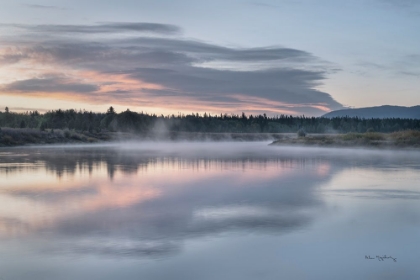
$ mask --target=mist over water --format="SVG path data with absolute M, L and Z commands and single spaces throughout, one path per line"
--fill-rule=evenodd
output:
M 7 279 L 290 279 L 381 279 L 385 274 L 400 279 L 415 279 L 420 276 L 417 238 L 420 233 L 420 172 L 420 153 L 411 151 L 394 151 L 287 147 L 269 146 L 269 142 L 143 142 L 127 142 L 100 145 L 48 146 L 0 149 L 0 277 Z M 398 260 L 377 261 L 376 255 L 390 255 Z M 374 260 L 364 258 L 369 254 Z

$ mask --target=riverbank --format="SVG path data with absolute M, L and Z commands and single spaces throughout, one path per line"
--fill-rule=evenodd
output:
M 50 144 L 81 143 L 92 143 L 110 140 L 110 136 L 104 133 L 88 133 L 90 132 L 79 133 L 74 131 L 66 130 L 49 130 L 41 131 L 38 129 L 31 129 L 23 128 L 25 129 L 9 128 L 1 128 L 0 133 L 0 146 L 11 146 L 34 145 Z
M 200 133 L 178 132 L 158 132 L 145 134 L 139 133 L 115 132 L 106 131 L 96 132 L 78 132 L 71 130 L 62 130 L 58 129 L 41 131 L 36 129 L 0 128 L 0 147 L 31 145 L 58 144 L 74 144 L 123 141 L 273 141 L 290 134 L 252 133 Z
M 41 131 L 37 129 L 0 128 L 0 147 L 31 145 L 62 144 L 75 144 L 109 142 L 140 141 L 273 141 L 270 145 L 316 146 L 323 147 L 358 147 L 381 148 L 420 148 L 420 131 L 403 131 L 391 133 L 378 133 L 374 132 L 364 133 L 330 134 L 309 134 L 304 137 L 299 137 L 294 133 L 200 133 L 178 132 L 167 132 L 143 134 L 139 133 L 115 132 L 106 131 L 96 132 L 78 132 L 71 130 L 49 130 Z
M 331 147 L 349 147 L 372 148 L 420 148 L 420 131 L 399 131 L 401 132 L 387 133 L 378 133 L 374 132 L 362 133 L 332 134 L 311 134 L 304 137 L 299 137 L 296 135 L 284 135 L 269 145 L 287 145 L 308 146 Z

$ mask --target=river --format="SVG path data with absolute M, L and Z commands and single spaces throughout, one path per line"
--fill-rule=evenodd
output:
M 308 148 L 268 146 L 268 142 L 130 143 L 98 145 L 21 147 L 0 149 L 0 280 L 51 279 L 227 279 L 231 280 L 264 279 L 420 279 L 420 152 L 410 151 L 393 151 L 350 149 Z

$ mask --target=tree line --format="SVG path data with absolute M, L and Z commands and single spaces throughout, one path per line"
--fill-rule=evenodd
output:
M 11 112 L 6 106 L 4 113 L 0 111 L 0 127 L 40 129 L 42 131 L 49 129 L 67 129 L 82 132 L 100 132 L 104 131 L 146 133 L 158 130 L 163 130 L 177 132 L 235 133 L 294 133 L 300 130 L 310 133 L 340 133 L 357 132 L 361 133 L 373 131 L 378 132 L 394 132 L 404 130 L 420 130 L 420 120 L 416 119 L 389 118 L 381 119 L 369 119 L 354 117 L 337 117 L 331 118 L 281 115 L 269 117 L 265 114 L 256 115 L 236 114 L 228 114 L 212 115 L 207 113 L 201 114 L 196 113 L 161 116 L 139 112 L 135 112 L 128 110 L 118 113 L 111 106 L 105 113 L 99 113 L 83 110 L 53 110 L 42 114 L 37 111 L 30 111 L 22 113 Z

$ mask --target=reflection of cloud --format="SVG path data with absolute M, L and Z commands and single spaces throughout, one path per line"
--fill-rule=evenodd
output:
M 0 153 L 0 166 L 10 163 L 16 167 L 7 171 L 0 169 L 0 180 L 7 176 L 8 182 L 1 188 L 0 228 L 3 238 L 18 236 L 23 239 L 32 237 L 49 239 L 53 251 L 120 256 L 162 255 L 175 253 L 182 249 L 182 241 L 228 233 L 246 233 L 251 232 L 280 234 L 307 227 L 323 205 L 317 187 L 328 182 L 334 187 L 334 194 L 363 196 L 392 199 L 419 199 L 419 192 L 389 189 L 384 186 L 377 190 L 367 187 L 361 190 L 360 182 L 366 182 L 365 178 L 347 174 L 355 163 L 359 166 L 387 166 L 391 157 L 385 151 L 306 149 L 303 156 L 302 149 L 287 148 L 279 149 L 254 143 L 202 144 L 193 143 L 145 144 L 126 144 L 122 149 L 108 145 L 104 148 L 90 149 L 79 148 L 23 149 L 20 154 Z M 418 154 L 410 153 L 393 154 L 392 160 L 411 161 Z M 29 176 L 42 172 L 49 177 L 43 181 L 24 180 L 24 175 Z M 114 173 L 113 180 L 109 180 L 107 172 L 112 169 Z M 20 163 L 26 165 L 21 169 L 17 168 Z M 16 176 L 21 184 L 14 184 Z M 395 177 L 390 172 L 386 172 L 390 178 Z M 358 187 L 348 191 L 350 185 Z M 54 243 L 64 247 L 55 247 Z
M 310 219 L 308 215 L 303 213 L 298 213 L 300 209 L 294 209 L 293 213 L 289 209 L 282 207 L 278 209 L 274 207 L 248 206 L 228 206 L 200 209 L 193 213 L 193 226 L 189 229 L 192 233 L 196 232 L 201 233 L 205 232 L 206 234 L 224 232 L 234 230 L 238 231 L 239 230 L 252 231 L 257 230 L 278 231 L 285 231 L 288 229 L 294 229 L 299 228 L 310 222 Z
M 126 33 L 133 35 L 137 32 L 148 31 L 161 34 L 173 34 L 179 31 L 178 27 L 170 25 L 145 23 L 104 23 L 95 25 L 7 25 L 31 36 L 9 36 L 0 52 L 0 63 L 10 75 L 10 81 L 0 86 L 2 94 L 10 94 L 14 93 L 40 96 L 38 92 L 47 92 L 56 98 L 65 99 L 75 98 L 79 101 L 101 104 L 117 103 L 127 105 L 169 108 L 173 110 L 210 109 L 217 112 L 224 111 L 240 111 L 263 112 L 316 115 L 342 106 L 327 93 L 315 90 L 326 78 L 330 65 L 302 50 L 283 47 L 236 48 L 201 42 L 197 40 L 169 37 L 135 36 L 114 37 Z M 99 37 L 94 41 L 83 34 L 94 34 Z M 13 73 L 21 77 L 19 81 L 13 80 Z M 48 78 L 48 75 L 72 78 Z M 261 102 L 252 102 L 257 99 Z
M 118 256 L 119 257 L 140 257 L 144 256 L 153 257 L 171 254 L 179 251 L 179 244 L 173 242 L 157 241 L 149 242 L 151 241 L 142 242 L 141 240 L 137 241 L 124 241 L 120 243 L 116 240 L 103 239 L 99 238 L 91 242 L 79 242 L 76 244 L 64 244 L 71 248 L 71 253 L 80 254 L 101 255 L 114 257 Z M 51 252 L 57 251 L 61 253 L 63 248 L 59 249 L 55 248 L 50 248 Z
M 130 179 L 115 184 L 105 179 L 98 180 L 94 183 L 86 181 L 78 182 L 83 185 L 65 182 L 57 189 L 57 182 L 53 185 L 40 185 L 32 184 L 28 180 L 23 186 L 15 187 L 7 187 L 1 190 L 0 200 L 6 208 L 11 204 L 18 206 L 19 210 L 18 212 L 3 209 L 0 214 L 8 216 L 0 224 L 12 226 L 13 229 L 24 228 L 20 233 L 25 234 L 43 229 L 53 224 L 64 217 L 81 213 L 86 214 L 103 209 L 113 209 L 122 208 L 156 198 L 160 193 L 160 191 L 151 187 L 143 186 L 132 187 L 130 184 Z M 26 214 L 32 211 L 35 207 L 38 211 L 30 215 Z M 8 223 L 11 219 L 14 223 Z
M 379 189 L 341 189 L 339 190 L 330 190 L 338 195 L 347 196 L 360 197 L 378 199 L 407 199 L 420 200 L 420 192 L 416 191 L 401 190 Z
M 55 162 L 62 165 L 55 168 L 61 172 L 68 168 L 74 172 L 72 177 L 60 177 L 64 185 L 40 184 L 35 186 L 29 181 L 17 186 L 7 186 L 2 189 L 0 199 L 19 206 L 19 213 L 10 212 L 0 209 L 2 235 L 7 238 L 12 230 L 22 236 L 45 236 L 66 247 L 50 247 L 51 251 L 62 250 L 77 253 L 136 256 L 169 254 L 179 251 L 183 240 L 227 232 L 248 232 L 252 231 L 280 233 L 304 227 L 313 220 L 313 210 L 319 207 L 321 203 L 313 192 L 316 185 L 327 178 L 328 174 L 318 175 L 317 170 L 311 163 L 297 158 L 275 156 L 266 160 L 250 155 L 208 159 L 198 158 L 188 155 L 184 158 L 163 156 L 158 158 L 150 156 L 154 152 L 146 150 L 139 153 L 124 151 L 116 152 L 76 150 L 25 151 L 25 160 L 34 163 L 45 162 L 34 169 L 49 173 L 54 167 Z M 115 175 L 112 182 L 106 177 L 106 165 L 112 163 L 115 167 Z M 77 167 L 80 163 L 92 165 L 91 173 L 84 172 Z M 8 172 L 8 177 L 21 176 L 23 170 L 30 174 L 31 169 L 23 169 L 18 172 Z M 12 156 L 8 160 L 20 162 Z M 309 172 L 301 173 L 303 167 Z
M 97 189 L 98 193 L 91 196 L 92 197 L 87 196 L 81 201 L 76 201 L 74 202 L 81 210 L 86 211 L 96 211 L 100 209 L 106 208 L 127 207 L 134 204 L 140 203 L 143 201 L 153 199 L 159 196 L 160 191 L 150 188 L 138 186 L 137 188 L 125 188 L 119 189 L 112 185 L 102 185 Z

